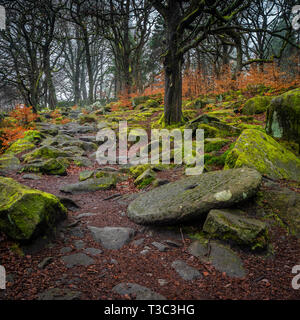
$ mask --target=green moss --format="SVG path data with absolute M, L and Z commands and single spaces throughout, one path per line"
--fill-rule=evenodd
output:
M 28 163 L 29 162 L 38 159 L 55 159 L 59 157 L 67 157 L 71 155 L 67 152 L 60 150 L 60 149 L 48 146 L 44 146 L 42 147 L 37 149 L 30 153 L 25 156 L 24 161 Z
M 215 138 L 216 139 L 206 139 L 205 142 L 205 153 L 209 153 L 213 151 L 218 151 L 222 149 L 223 147 L 227 145 L 229 141 L 228 140 Z
M 211 238 L 213 238 L 227 241 L 228 240 L 233 241 L 237 244 L 245 246 L 249 246 L 252 250 L 263 249 L 267 248 L 268 240 L 268 231 L 266 225 L 262 222 L 258 220 L 254 219 L 247 218 L 244 213 L 238 210 L 212 210 L 209 214 L 203 228 L 204 232 L 209 234 Z
M 0 230 L 13 239 L 18 240 L 28 240 L 46 230 L 54 227 L 55 223 L 59 220 L 66 218 L 67 212 L 66 208 L 62 205 L 56 197 L 50 194 L 40 191 L 31 189 L 18 183 L 11 178 L 0 178 Z
M 247 101 L 243 109 L 242 108 L 242 113 L 246 115 L 253 115 L 263 113 L 267 111 L 268 106 L 269 106 L 272 99 L 271 97 L 265 96 L 257 96 Z
M 143 181 L 140 181 L 142 182 L 138 184 L 138 188 L 141 189 L 145 188 L 151 184 L 155 179 L 155 177 L 150 177 L 143 179 Z
M 59 175 L 63 176 L 67 174 L 67 168 L 64 163 L 61 162 L 55 159 L 51 159 L 49 160 L 43 161 L 26 165 L 24 167 L 21 171 L 22 172 L 37 173 L 41 173 L 49 175 Z
M 18 154 L 27 151 L 29 151 L 35 148 L 36 147 L 34 143 L 31 142 L 26 140 L 23 138 L 24 139 L 20 139 L 15 142 L 6 150 L 5 154 Z
M 267 122 L 266 129 L 267 133 L 271 135 L 276 138 L 281 138 L 288 141 L 293 141 L 300 144 L 300 121 L 299 123 L 300 115 L 300 89 L 296 89 L 288 92 L 278 97 L 273 99 L 267 113 Z
M 249 129 L 254 129 L 259 130 L 263 132 L 265 132 L 265 130 L 262 126 L 258 125 L 242 124 L 240 124 L 236 126 L 242 130 Z
M 82 124 L 91 123 L 97 123 L 98 121 L 97 117 L 94 115 L 83 115 L 79 118 L 79 122 L 82 126 Z
M 227 155 L 225 169 L 245 167 L 254 168 L 263 174 L 265 174 L 275 179 L 281 179 L 300 180 L 300 160 L 292 153 L 286 149 L 271 137 L 264 133 L 258 130 L 246 129 L 242 134 L 237 141 L 233 150 Z

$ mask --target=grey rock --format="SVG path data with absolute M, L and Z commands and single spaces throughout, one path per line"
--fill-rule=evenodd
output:
M 41 176 L 33 174 L 25 174 L 22 178 L 26 180 L 33 180 L 38 181 L 36 180 L 41 180 Z
M 84 233 L 82 229 L 79 227 L 75 227 L 77 228 L 73 228 L 69 230 L 69 234 L 72 236 L 79 238 L 83 238 L 84 237 Z
M 67 193 L 73 194 L 89 192 L 93 192 L 101 190 L 108 190 L 114 187 L 115 187 L 116 182 L 114 178 L 110 176 L 108 177 L 103 177 L 99 179 L 91 179 L 81 182 L 73 184 L 65 185 L 60 188 L 60 191 Z
M 45 267 L 47 266 L 51 263 L 52 263 L 54 259 L 52 258 L 54 257 L 48 257 L 44 259 L 43 260 L 43 261 L 38 264 L 38 268 L 41 269 L 47 268 Z
M 137 240 L 132 242 L 132 244 L 134 247 L 138 247 L 142 245 L 143 244 L 145 239 L 142 238 L 142 239 Z
M 73 249 L 69 247 L 65 247 L 61 249 L 60 252 L 62 254 L 70 253 L 72 250 Z
M 87 248 L 83 250 L 85 251 L 84 252 L 91 255 L 96 256 L 102 254 L 103 252 L 102 250 L 94 248 Z
M 164 252 L 169 250 L 169 247 L 161 243 L 157 242 L 153 242 L 152 245 L 157 248 L 160 252 Z
M 135 297 L 135 300 L 165 300 L 167 299 L 163 296 L 159 294 L 154 292 L 147 288 L 137 284 L 131 283 L 121 283 L 113 288 L 113 291 L 121 295 L 130 295 Z
M 135 235 L 136 231 L 130 228 L 112 227 L 99 228 L 90 226 L 89 228 L 95 240 L 99 242 L 104 248 L 113 250 L 117 250 L 122 248 L 125 244 L 129 243 L 131 239 Z
M 73 290 L 56 288 L 52 288 L 43 292 L 38 295 L 38 300 L 44 300 L 48 301 L 57 300 L 66 300 L 64 301 L 71 300 L 80 300 L 81 294 L 81 292 Z
M 199 258 L 201 262 L 207 263 L 211 263 L 218 271 L 227 273 L 225 274 L 230 277 L 242 278 L 246 276 L 246 272 L 243 266 L 242 260 L 240 258 L 235 252 L 228 247 L 218 243 L 219 242 L 212 241 L 209 243 L 205 243 L 202 241 L 194 241 L 189 248 L 189 252 L 194 256 Z
M 80 240 L 77 241 L 76 240 L 74 244 L 76 248 L 78 250 L 79 250 L 83 249 L 85 245 L 84 241 Z
M 94 260 L 85 254 L 81 253 L 77 253 L 72 255 L 62 257 L 63 262 L 66 264 L 67 268 L 71 268 L 75 266 L 89 266 L 93 264 L 94 264 Z
M 150 224 L 159 224 L 176 223 L 200 219 L 205 219 L 208 212 L 212 209 L 227 208 L 233 205 L 251 198 L 256 194 L 262 180 L 262 176 L 254 169 L 243 168 L 231 170 L 211 172 L 197 176 L 192 176 L 160 187 L 152 190 L 141 195 L 128 206 L 128 217 L 136 223 L 145 225 Z M 196 186 L 196 187 L 186 190 L 190 186 Z
M 172 269 L 173 267 L 176 271 L 184 280 L 189 281 L 200 278 L 201 276 L 200 272 L 194 268 L 187 265 L 184 261 L 178 260 L 177 260 L 172 263 Z

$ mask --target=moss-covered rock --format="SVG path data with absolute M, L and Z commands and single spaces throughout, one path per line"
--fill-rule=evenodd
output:
M 135 182 L 134 182 L 136 186 L 137 186 L 142 189 L 142 188 L 146 187 L 152 183 L 155 179 L 155 175 L 153 171 L 149 168 L 136 178 Z
M 234 242 L 240 245 L 249 247 L 253 250 L 260 249 L 265 249 L 267 245 L 268 241 L 268 234 L 266 224 L 256 219 L 247 218 L 244 213 L 238 210 L 211 210 L 209 213 L 203 228 L 204 232 L 208 233 L 211 238 L 223 240 L 229 240 Z
M 0 157 L 0 172 L 16 171 L 20 169 L 21 165 L 19 159 L 12 154 L 6 154 Z
M 82 125 L 88 123 L 97 123 L 98 121 L 98 120 L 96 115 L 82 115 L 81 117 L 80 115 L 79 122 Z
M 204 134 L 205 138 L 212 138 L 221 137 L 222 135 L 221 131 L 218 129 L 210 125 L 204 124 L 200 124 L 198 127 L 198 129 L 200 129 L 204 130 Z
M 79 177 L 79 181 L 85 181 L 94 177 L 94 171 L 82 171 L 81 173 L 80 171 Z
M 245 167 L 254 168 L 263 174 L 265 174 L 275 179 L 286 179 L 300 181 L 300 160 L 292 153 L 286 149 L 271 137 L 264 133 L 258 130 L 246 129 L 242 134 L 237 141 L 232 151 L 227 155 L 225 169 Z
M 16 141 L 6 150 L 5 154 L 14 154 L 16 155 L 20 153 L 32 150 L 36 148 L 36 146 L 34 143 L 22 138 L 23 139 L 19 139 Z
M 269 106 L 272 99 L 271 97 L 265 96 L 257 96 L 247 101 L 243 109 L 242 110 L 242 114 L 247 115 L 251 115 L 260 114 L 266 112 L 268 107 Z
M 69 157 L 73 155 L 69 152 L 64 151 L 60 149 L 48 146 L 44 146 L 37 149 L 32 152 L 25 155 L 24 160 L 24 161 L 28 163 L 35 160 L 55 159 L 59 157 Z
M 237 127 L 243 131 L 243 130 L 248 129 L 254 129 L 259 130 L 263 132 L 266 132 L 264 128 L 265 127 L 263 127 L 259 125 L 255 125 L 240 123 L 242 124 L 238 124 Z
M 0 230 L 15 240 L 30 240 L 48 230 L 53 230 L 57 222 L 66 218 L 67 216 L 67 210 L 59 201 L 55 196 L 41 191 L 31 189 L 18 183 L 12 179 L 0 177 Z
M 114 176 L 110 175 L 111 176 L 105 176 L 101 178 L 97 179 L 89 179 L 85 181 L 73 184 L 65 185 L 60 188 L 60 191 L 71 194 L 84 193 L 93 192 L 101 190 L 108 190 L 114 188 L 116 185 L 116 179 Z
M 281 227 L 287 228 L 289 232 L 299 238 L 300 238 L 300 194 L 289 189 L 285 188 L 278 184 L 274 184 L 260 190 L 256 201 L 259 206 L 263 207 L 263 219 L 270 219 L 277 221 Z
M 293 141 L 300 144 L 300 90 L 299 88 L 288 92 L 278 97 L 273 99 L 267 113 L 267 122 L 266 129 L 267 133 L 276 138 L 281 138 L 289 141 Z
M 67 165 L 62 161 L 58 159 L 50 159 L 43 161 L 39 161 L 25 165 L 23 169 L 22 168 L 22 172 L 36 173 L 40 173 L 48 175 L 59 175 L 63 176 L 67 174 Z

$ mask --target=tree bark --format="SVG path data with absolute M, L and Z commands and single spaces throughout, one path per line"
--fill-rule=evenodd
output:
M 165 124 L 168 125 L 175 124 L 181 122 L 182 118 L 182 74 L 183 56 L 180 52 L 180 44 L 182 39 L 182 35 L 178 34 L 177 30 L 178 22 L 178 18 L 180 15 L 180 8 L 178 3 L 174 3 L 170 10 L 168 14 L 167 29 L 167 51 L 164 62 L 165 76 L 165 93 L 164 110 Z

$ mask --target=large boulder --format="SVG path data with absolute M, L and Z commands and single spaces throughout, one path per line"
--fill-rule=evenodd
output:
M 36 148 L 36 144 L 40 143 L 45 137 L 45 136 L 38 131 L 34 130 L 30 130 L 26 132 L 25 131 L 24 137 L 15 141 L 6 151 L 5 153 L 8 154 L 18 154 L 27 151 L 29 151 Z
M 291 152 L 286 149 L 271 137 L 259 130 L 247 129 L 240 136 L 231 152 L 227 155 L 225 169 L 228 169 L 246 167 L 254 168 L 262 174 L 265 174 L 274 179 L 286 179 L 300 181 L 300 160 Z
M 268 241 L 267 228 L 265 223 L 253 218 L 247 218 L 245 214 L 239 210 L 227 210 L 211 210 L 209 213 L 203 228 L 203 231 L 209 234 L 211 238 L 223 240 L 230 240 L 240 245 L 249 247 L 253 250 L 260 249 L 265 249 L 267 245 Z
M 289 141 L 293 141 L 300 144 L 300 88 L 293 90 L 288 92 L 278 97 L 273 99 L 267 113 L 267 124 L 266 129 L 267 133 L 271 135 L 276 138 L 282 138 Z
M 262 176 L 256 170 L 245 168 L 225 171 L 220 171 L 212 172 L 197 176 L 188 177 L 178 181 L 157 188 L 141 195 L 128 206 L 128 217 L 135 222 L 141 224 L 156 224 L 177 223 L 196 219 L 205 220 L 208 212 L 212 209 L 227 208 L 235 204 L 248 199 L 255 195 L 261 183 Z
M 61 150 L 62 149 L 47 146 L 43 146 L 29 153 L 24 156 L 24 161 L 28 163 L 32 162 L 33 161 L 38 160 L 55 159 L 59 157 L 68 157 L 73 155 L 69 152 Z
M 28 164 L 27 164 L 23 167 L 22 172 L 33 173 L 40 173 L 48 175 L 56 175 L 63 176 L 67 175 L 67 169 L 68 165 L 61 159 L 57 158 L 59 159 L 52 159 L 41 161 L 36 161 L 32 163 Z
M 267 96 L 257 96 L 247 101 L 243 109 L 242 110 L 242 114 L 248 115 L 252 115 L 259 114 L 266 112 L 270 103 L 272 98 Z
M 66 218 L 67 216 L 67 210 L 55 196 L 44 192 L 32 189 L 20 184 L 12 179 L 0 177 L 0 230 L 6 234 L 11 238 L 15 240 L 20 240 L 27 241 L 49 230 L 53 229 L 57 222 Z

